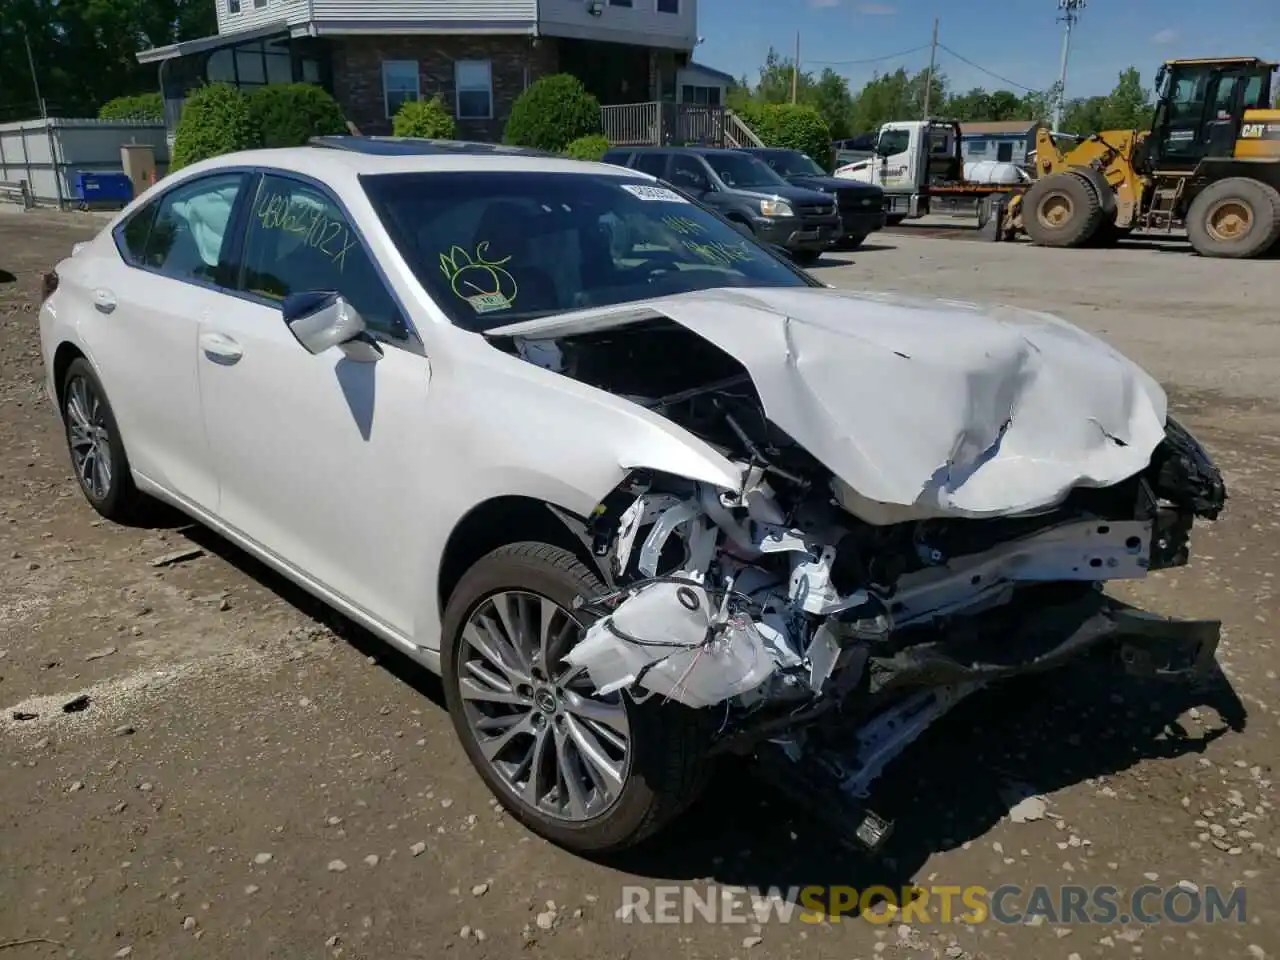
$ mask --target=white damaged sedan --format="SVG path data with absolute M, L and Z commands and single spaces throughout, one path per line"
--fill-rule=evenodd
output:
M 737 753 L 838 823 L 849 842 L 876 850 L 892 825 L 864 805 L 873 780 L 927 726 L 973 690 L 1110 649 L 1118 669 L 1179 679 L 1213 668 L 1220 624 L 1171 620 L 1132 609 L 1102 592 L 1103 584 L 1186 563 L 1194 518 L 1216 519 L 1227 498 L 1221 476 L 1201 446 L 1167 414 L 1164 391 L 1141 369 L 1097 339 L 1048 314 L 831 290 L 680 193 L 638 171 L 474 145 L 335 137 L 306 148 L 231 154 L 165 177 L 47 276 L 40 323 L 48 391 L 65 425 L 71 461 L 86 498 L 102 516 L 121 521 L 159 498 L 185 511 L 442 676 L 453 722 L 471 761 L 503 805 L 540 834 L 579 852 L 622 849 L 657 831 L 694 799 L 713 755 Z

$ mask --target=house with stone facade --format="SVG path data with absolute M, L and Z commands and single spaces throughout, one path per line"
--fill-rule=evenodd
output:
M 574 74 L 603 105 L 678 104 L 684 99 L 702 105 L 723 103 L 729 76 L 691 62 L 697 42 L 697 0 L 209 0 L 217 5 L 218 35 L 142 51 L 138 61 L 157 64 L 168 124 L 173 130 L 188 92 L 203 83 L 223 81 L 245 88 L 271 83 L 305 81 L 319 84 L 333 94 L 354 126 L 363 134 L 389 134 L 393 115 L 405 100 L 441 96 L 454 113 L 460 139 L 499 140 L 514 101 L 536 78 L 559 71 Z

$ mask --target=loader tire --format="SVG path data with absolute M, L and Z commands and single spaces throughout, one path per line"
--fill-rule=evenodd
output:
M 1204 257 L 1244 259 L 1258 257 L 1270 249 L 1280 238 L 1280 192 L 1269 185 L 1249 178 L 1238 177 L 1225 179 L 1209 186 L 1192 201 L 1186 217 L 1188 237 L 1194 249 Z
M 1034 244 L 1049 247 L 1080 247 L 1089 242 L 1103 220 L 1103 211 L 1101 201 L 1094 187 L 1083 176 L 1068 172 L 1053 175 L 1038 181 L 1028 189 L 1023 199 L 1022 214 L 1024 229 Z

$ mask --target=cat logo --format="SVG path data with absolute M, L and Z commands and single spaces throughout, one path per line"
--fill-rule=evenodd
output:
M 1241 135 L 1242 138 L 1262 138 L 1264 134 L 1265 125 L 1259 123 L 1243 124 Z

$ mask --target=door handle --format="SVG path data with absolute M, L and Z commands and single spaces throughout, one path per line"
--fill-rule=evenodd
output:
M 203 334 L 199 337 L 199 345 L 205 355 L 216 362 L 229 364 L 237 362 L 243 356 L 243 349 L 239 343 L 230 337 L 221 333 L 212 332 Z
M 115 309 L 117 305 L 117 300 L 113 292 L 105 288 L 96 288 L 92 294 L 92 298 L 95 308 L 104 313 L 109 313 Z

